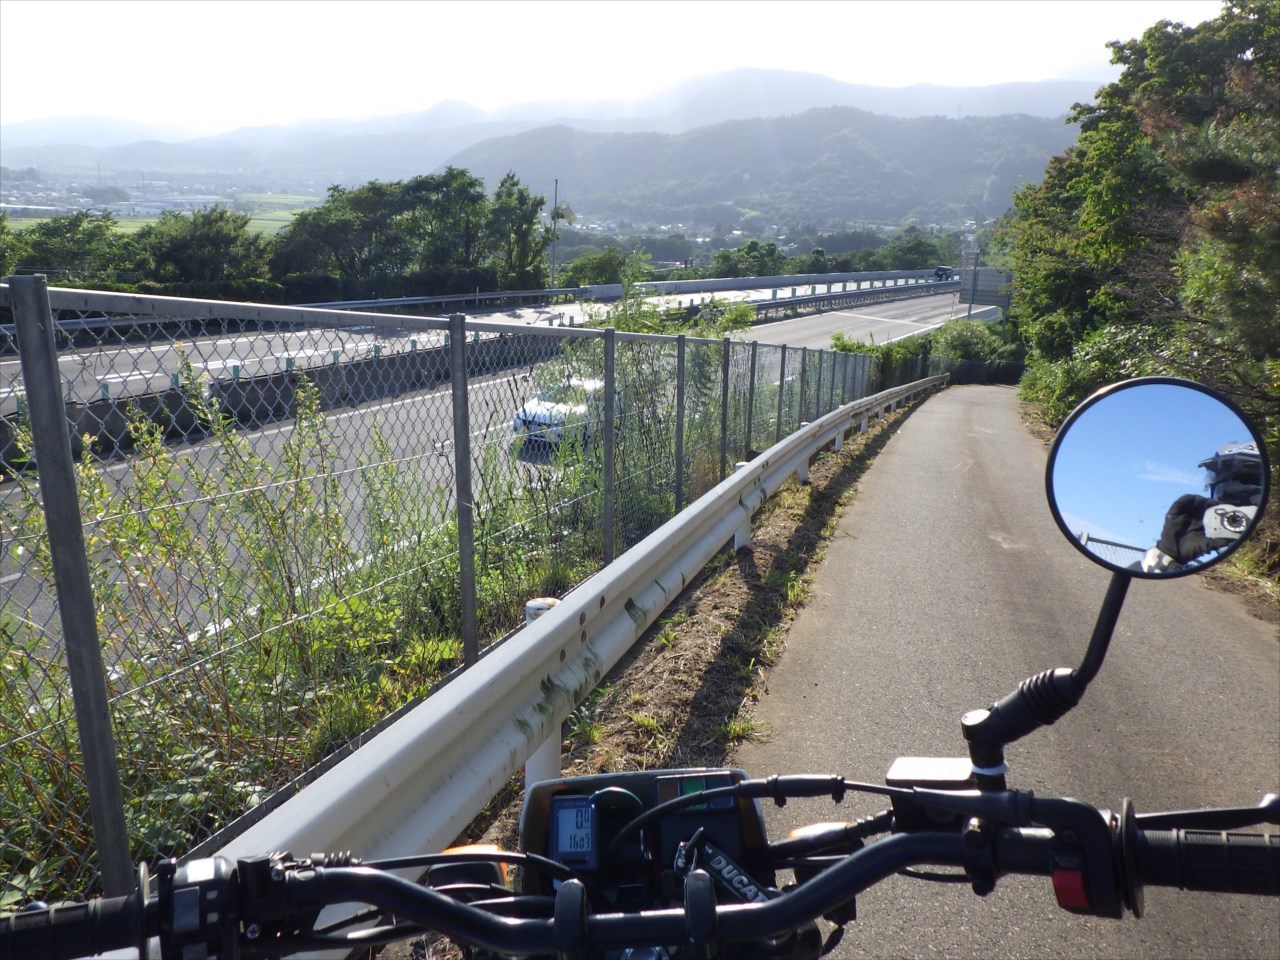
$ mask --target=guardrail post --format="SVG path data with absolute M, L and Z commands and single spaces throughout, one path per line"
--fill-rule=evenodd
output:
M 615 473 L 615 426 L 616 404 L 615 388 L 616 328 L 610 327 L 604 330 L 604 426 L 603 435 L 602 520 L 604 537 L 603 544 L 603 561 L 606 566 L 613 561 L 615 553 L 615 523 L 614 519 Z
M 744 549 L 750 546 L 751 524 L 751 518 L 749 514 L 744 520 L 741 526 L 735 531 L 734 538 L 734 550 L 736 551 Z M 738 472 L 748 467 L 749 463 L 745 461 L 735 463 L 735 472 Z
M 726 336 L 723 340 L 722 355 L 721 386 L 720 462 L 719 480 L 723 480 L 727 475 L 728 458 L 727 454 L 728 434 L 728 415 L 729 375 L 731 340 Z
M 757 369 L 757 361 L 758 341 L 752 339 L 750 354 L 750 364 L 746 418 L 744 449 L 744 456 L 750 456 L 753 441 L 754 407 Z
M 786 379 L 786 364 L 787 348 L 784 343 L 781 347 L 778 388 L 778 404 L 775 428 L 775 445 L 781 441 L 784 412 L 785 387 Z
M 561 743 L 560 730 L 556 729 L 527 759 L 524 766 L 525 787 L 527 792 L 531 785 L 540 781 L 558 778 L 562 773 L 561 758 Z M 525 603 L 525 623 L 530 623 L 559 603 L 557 598 L 538 598 Z
M 808 483 L 810 473 L 809 469 L 811 465 L 807 456 L 801 463 L 796 472 L 796 478 L 799 483 Z M 798 429 L 803 429 L 810 425 L 808 421 L 804 421 L 800 424 Z
M 686 335 L 680 333 L 677 337 L 677 373 L 676 396 L 675 451 L 674 512 L 679 513 L 683 508 L 684 450 L 684 428 L 686 397 L 685 368 L 686 360 Z
M 81 755 L 90 803 L 90 815 L 106 896 L 123 896 L 136 885 L 130 855 L 105 674 L 87 558 L 61 375 L 58 366 L 55 333 L 45 275 L 9 277 L 15 323 L 42 498 Z
M 474 506 L 471 477 L 471 458 L 469 429 L 468 381 L 466 359 L 465 315 L 452 313 L 449 318 L 450 327 L 449 346 L 454 435 L 456 491 L 455 495 L 458 525 L 459 570 L 461 610 L 461 631 L 465 666 L 470 667 L 479 660 L 476 606 L 474 531 Z

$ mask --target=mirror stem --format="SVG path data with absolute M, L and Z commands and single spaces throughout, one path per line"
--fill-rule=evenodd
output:
M 1078 704 L 1088 685 L 1098 673 L 1106 653 L 1132 577 L 1116 572 L 1113 576 L 1101 609 L 1083 663 L 1075 670 L 1064 668 L 1049 670 L 1023 681 L 1015 691 L 986 709 L 970 711 L 962 719 L 962 729 L 968 745 L 976 784 L 983 790 L 1005 790 L 1005 746 L 1046 725 L 1054 723 Z
M 1082 688 L 1087 687 L 1098 673 L 1107 652 L 1132 577 L 1124 573 L 1114 572 L 1096 622 L 1084 660 L 1074 673 Z

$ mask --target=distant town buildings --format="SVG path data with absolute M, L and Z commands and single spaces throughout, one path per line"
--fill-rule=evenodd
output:
M 166 211 L 189 211 L 221 205 L 231 207 L 235 202 L 234 194 L 189 187 L 177 187 L 166 181 L 140 181 L 127 188 L 116 187 L 106 190 L 81 183 L 9 179 L 0 185 L 0 211 L 14 219 L 41 219 L 83 211 L 107 212 L 117 217 L 156 217 Z

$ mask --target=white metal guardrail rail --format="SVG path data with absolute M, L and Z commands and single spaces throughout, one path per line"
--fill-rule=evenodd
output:
M 791 476 L 806 477 L 811 457 L 872 417 L 946 383 L 945 374 L 892 389 L 846 405 L 801 428 L 742 467 L 479 662 L 218 851 L 231 858 L 272 850 L 355 850 L 368 859 L 439 850 L 451 843 L 544 740 L 559 739 L 561 723 L 719 550 L 745 533 L 756 510 Z
M 39 276 L 0 282 L 0 313 L 11 312 L 18 338 L 0 344 L 0 664 L 0 897 L 14 894 L 13 883 L 57 897 L 123 892 L 132 881 L 131 862 L 218 845 L 249 808 L 263 815 L 373 732 L 370 725 L 419 701 L 439 680 L 515 630 L 529 596 L 560 595 L 594 575 L 729 476 L 732 467 L 847 404 L 923 375 L 921 365 L 883 372 L 866 356 L 747 341 L 473 322 L 84 291 L 47 289 Z M 554 449 L 523 439 L 549 391 L 587 382 L 607 385 L 577 412 L 582 439 Z

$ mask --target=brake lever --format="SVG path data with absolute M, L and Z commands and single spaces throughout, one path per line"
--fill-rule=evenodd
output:
M 1280 794 L 1266 794 L 1258 806 L 1247 808 L 1217 808 L 1197 810 L 1171 811 L 1135 815 L 1135 826 L 1141 829 L 1156 830 L 1164 829 L 1233 830 L 1262 825 L 1280 825 Z

